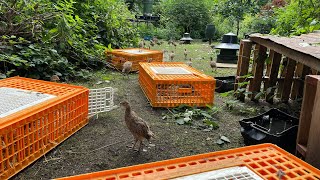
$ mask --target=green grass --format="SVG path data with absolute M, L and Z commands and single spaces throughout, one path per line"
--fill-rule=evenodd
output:
M 215 59 L 216 59 L 218 51 L 213 49 L 209 46 L 208 42 L 203 42 L 200 40 L 195 40 L 190 44 L 178 44 L 176 48 L 172 45 L 167 45 L 169 44 L 165 41 L 162 45 L 156 45 L 153 47 L 151 47 L 151 49 L 156 50 L 166 50 L 169 52 L 173 51 L 175 52 L 175 56 L 174 61 L 177 62 L 184 62 L 188 61 L 189 58 L 192 58 L 192 67 L 201 71 L 208 75 L 214 76 L 222 76 L 235 75 L 236 73 L 236 69 L 226 68 L 218 68 L 218 70 L 212 72 L 212 70 L 209 63 L 210 61 L 210 56 L 211 56 Z M 184 49 L 187 49 L 188 53 L 187 60 L 185 60 L 184 53 Z M 167 53 L 164 57 L 164 61 L 170 61 Z M 211 45 L 219 44 L 219 42 L 215 42 Z M 147 42 L 147 45 L 149 45 L 149 42 Z

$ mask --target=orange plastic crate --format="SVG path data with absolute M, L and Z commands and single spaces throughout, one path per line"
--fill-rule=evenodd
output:
M 55 97 L 26 108 L 7 115 L 0 118 L 0 179 L 8 179 L 55 147 L 74 133 L 88 123 L 88 96 L 89 90 L 83 87 L 36 80 L 17 77 L 0 80 L 0 89 L 5 89 L 14 88 L 21 92 L 28 89 L 28 93 L 43 95 L 42 93 L 48 94 Z M 21 101 L 25 101 L 25 96 Z
M 130 48 L 128 49 L 116 49 L 111 51 L 107 51 L 106 49 L 105 54 L 108 55 L 106 56 L 111 55 L 111 62 L 117 69 L 122 70 L 122 67 L 124 62 L 129 61 L 133 63 L 132 67 L 132 71 L 138 71 L 139 69 L 139 62 L 147 62 L 149 58 L 152 62 L 162 62 L 163 58 L 163 53 L 164 52 L 160 51 L 145 49 L 134 48 Z M 138 51 L 141 50 L 141 52 Z
M 273 180 L 278 180 L 278 172 L 285 172 L 281 179 L 303 180 L 301 179 L 312 180 L 318 180 L 320 177 L 320 170 L 319 170 L 273 144 L 262 144 L 258 145 L 250 146 L 245 147 L 196 155 L 173 159 L 149 163 L 132 166 L 109 170 L 68 177 L 58 179 L 61 180 L 81 180 L 85 179 L 98 180 L 117 180 L 140 179 L 150 179 L 154 180 L 159 179 L 168 179 L 186 176 L 225 168 L 241 166 L 249 168 L 254 173 L 264 179 Z
M 197 70 L 183 63 L 171 62 L 161 62 L 159 63 L 140 63 L 139 76 L 139 82 L 142 89 L 148 99 L 153 107 L 175 107 L 184 104 L 192 106 L 205 107 L 207 104 L 212 105 L 214 100 L 215 78 L 208 76 Z

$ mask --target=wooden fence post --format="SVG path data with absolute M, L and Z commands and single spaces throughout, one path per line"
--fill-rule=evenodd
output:
M 242 86 L 238 87 L 239 82 L 241 84 L 245 79 L 244 80 L 243 76 L 248 74 L 249 65 L 251 52 L 252 44 L 251 40 L 245 39 L 240 41 L 240 48 L 239 52 L 237 69 L 236 80 L 235 87 L 234 85 L 234 90 L 237 91 L 239 87 L 240 88 L 246 88 L 246 85 L 240 85 Z M 239 100 L 243 101 L 245 100 L 245 96 L 243 93 L 239 93 L 237 97 Z
M 266 75 L 267 73 L 268 78 L 265 83 L 264 87 L 265 91 L 269 88 L 272 88 L 270 92 L 266 94 L 266 101 L 270 103 L 273 103 L 273 97 L 275 89 L 274 86 L 276 86 L 280 64 L 282 56 L 282 55 L 278 53 L 273 50 L 270 50 L 269 57 L 271 62 L 270 67 L 267 72 Z
M 252 71 L 254 76 L 252 80 L 250 81 L 249 90 L 251 93 L 252 91 L 251 100 L 255 100 L 254 98 L 257 93 L 261 91 L 260 90 L 262 79 L 263 73 L 264 63 L 267 57 L 266 50 L 267 52 L 267 48 L 261 45 L 257 44 L 256 45 L 255 51 L 257 51 L 257 53 L 254 53 L 254 60 L 253 71 Z
M 288 58 L 288 63 L 287 65 L 286 72 L 283 84 L 284 89 L 283 87 L 281 94 L 281 101 L 286 102 L 289 100 L 293 78 L 296 65 L 296 61 Z

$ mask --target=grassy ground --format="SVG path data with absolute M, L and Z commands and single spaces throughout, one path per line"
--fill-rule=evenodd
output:
M 148 121 L 157 138 L 152 141 L 155 146 L 146 147 L 147 151 L 139 154 L 126 147 L 133 140 L 132 136 L 124 124 L 124 109 L 120 108 L 115 109 L 109 112 L 100 114 L 98 118 L 92 118 L 87 125 L 53 150 L 21 172 L 12 179 L 48 179 L 98 171 L 132 165 L 179 157 L 197 154 L 244 146 L 243 140 L 240 133 L 240 129 L 238 121 L 246 117 L 251 116 L 268 109 L 269 105 L 259 105 L 251 103 L 240 103 L 236 101 L 231 97 L 223 98 L 216 92 L 214 104 L 219 110 L 215 116 L 216 121 L 219 126 L 217 130 L 207 130 L 194 125 L 179 125 L 174 121 L 170 119 L 162 119 L 163 114 L 168 112 L 167 109 L 157 108 L 152 108 L 141 90 L 138 81 L 138 74 L 134 73 L 130 74 L 130 79 L 124 78 L 120 73 L 109 69 L 94 73 L 95 79 L 89 82 L 75 82 L 75 84 L 81 85 L 91 88 L 110 86 L 117 89 L 115 96 L 115 105 L 123 100 L 127 100 L 132 104 L 132 108 L 139 115 Z M 234 75 L 235 69 L 219 69 L 215 72 L 211 72 L 209 61 L 210 56 L 217 57 L 207 43 L 198 41 L 188 45 L 178 45 L 176 49 L 172 46 L 170 46 L 165 43 L 152 49 L 175 51 L 176 55 L 175 61 L 184 61 L 183 50 L 186 48 L 190 54 L 187 55 L 193 59 L 193 67 L 198 69 L 209 75 L 215 76 Z M 220 135 L 226 135 L 232 142 L 221 145 L 214 143 L 219 139 Z

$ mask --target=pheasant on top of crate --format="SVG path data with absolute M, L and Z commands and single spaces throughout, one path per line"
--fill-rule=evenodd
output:
M 113 66 L 119 70 L 122 70 L 123 64 L 128 61 L 132 62 L 132 71 L 138 71 L 139 67 L 139 62 L 147 62 L 151 60 L 153 62 L 162 62 L 163 60 L 163 52 L 161 51 L 152 50 L 140 48 L 131 48 L 127 49 L 115 49 L 111 51 L 107 50 L 105 52 L 107 59 L 108 57 L 110 58 L 106 60 L 109 60 L 113 65 Z

